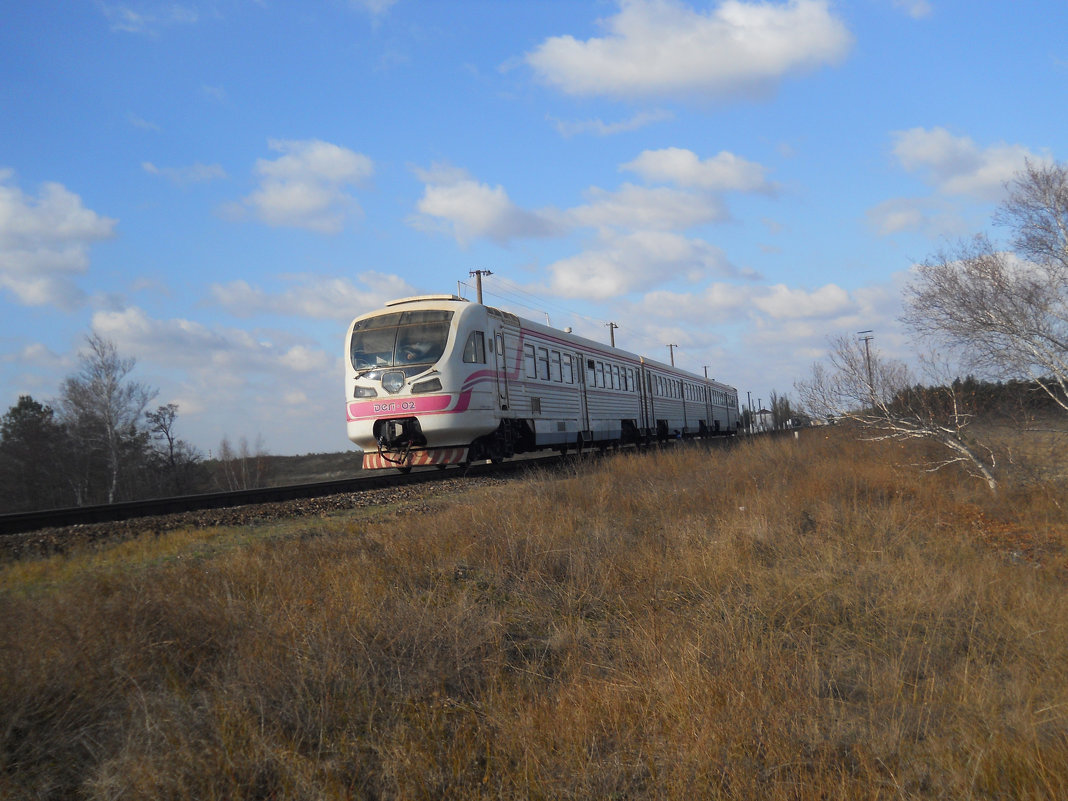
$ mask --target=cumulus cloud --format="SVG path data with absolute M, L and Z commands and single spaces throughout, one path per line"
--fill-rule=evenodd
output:
M 642 230 L 623 235 L 606 235 L 595 248 L 549 265 L 550 291 L 559 296 L 595 300 L 604 300 L 636 291 L 643 291 L 664 282 L 666 275 L 696 283 L 712 275 L 738 274 L 721 250 L 709 243 L 668 232 Z
M 894 133 L 893 153 L 903 168 L 910 172 L 920 172 L 941 194 L 965 196 L 975 200 L 986 201 L 998 200 L 1002 197 L 1005 185 L 1024 165 L 1025 160 L 1040 162 L 1046 158 L 1021 145 L 997 144 L 982 149 L 972 138 L 954 135 L 944 128 L 938 127 L 932 129 L 916 128 Z
M 914 19 L 919 19 L 927 17 L 933 13 L 933 9 L 930 3 L 926 0 L 894 0 L 894 6 L 900 9 Z
M 142 163 L 142 169 L 147 173 L 165 178 L 175 184 L 181 186 L 185 186 L 198 183 L 203 183 L 227 177 L 225 170 L 218 164 L 207 165 L 197 162 L 191 165 L 180 167 L 159 167 L 148 161 Z
M 14 172 L 0 168 L 0 286 L 11 292 L 25 305 L 57 305 L 68 309 L 85 297 L 74 281 L 75 276 L 85 273 L 89 266 L 88 250 L 93 243 L 113 237 L 117 221 L 100 215 L 84 206 L 80 197 L 56 182 L 43 184 L 37 197 L 27 196 L 14 182 Z
M 213 285 L 210 289 L 211 300 L 236 316 L 248 317 L 262 314 L 304 317 L 314 319 L 348 321 L 367 310 L 380 307 L 388 300 L 418 294 L 412 286 L 398 276 L 369 271 L 359 275 L 359 286 L 347 278 L 310 275 L 294 276 L 290 281 L 290 285 L 280 292 L 272 293 L 241 280 Z
M 568 211 L 571 219 L 581 226 L 663 230 L 685 230 L 694 226 L 728 219 L 728 213 L 722 201 L 712 196 L 663 187 L 641 187 L 630 184 L 625 184 L 613 193 L 595 187 L 587 191 L 588 204 Z
M 161 389 L 160 402 L 177 402 L 181 412 L 180 429 L 182 436 L 207 451 L 223 436 L 256 438 L 262 434 L 267 445 L 284 453 L 305 452 L 309 449 L 340 449 L 345 447 L 341 360 L 335 341 L 327 350 L 293 330 L 253 330 L 205 324 L 184 318 L 157 318 L 137 307 L 97 312 L 91 319 L 92 330 L 114 342 L 120 353 L 136 358 L 141 379 Z
M 259 187 L 242 201 L 241 205 L 228 207 L 225 212 L 239 218 L 243 210 L 250 211 L 258 220 L 272 226 L 297 227 L 323 233 L 338 233 L 343 227 L 347 218 L 362 213 L 358 204 L 347 187 L 362 185 L 373 175 L 374 167 L 371 158 L 343 147 L 318 140 L 289 141 L 271 140 L 268 148 L 283 154 L 274 160 L 261 159 L 256 162 L 255 171 L 260 180 Z
M 695 10 L 677 0 L 621 0 L 619 13 L 603 21 L 607 35 L 582 41 L 568 35 L 549 38 L 526 56 L 526 61 L 543 81 L 569 94 L 635 97 L 669 94 L 718 98 L 766 92 L 788 74 L 842 61 L 854 41 L 846 26 L 832 14 L 825 0 L 791 0 L 785 3 L 755 3 L 727 0 L 707 11 Z
M 310 348 L 307 344 L 290 340 L 279 343 L 241 329 L 212 327 L 197 322 L 179 318 L 167 319 L 153 318 L 140 308 L 130 307 L 122 310 L 97 312 L 92 316 L 91 329 L 115 343 L 120 352 L 135 354 L 140 358 L 186 370 L 215 373 L 226 371 L 230 376 L 259 372 L 305 373 L 330 370 L 335 360 L 321 350 Z
M 774 319 L 814 318 L 825 319 L 843 314 L 852 308 L 853 302 L 847 291 L 837 285 L 829 284 L 812 291 L 799 288 L 790 288 L 782 283 L 768 287 L 761 288 L 761 292 L 752 298 L 753 306 Z
M 378 15 L 383 14 L 387 11 L 395 4 L 397 0 L 350 0 L 350 4 L 355 7 L 366 11 L 374 15 Z
M 715 156 L 703 160 L 690 150 L 674 147 L 664 149 L 643 151 L 635 160 L 622 165 L 620 169 L 637 173 L 647 181 L 658 182 L 670 182 L 685 187 L 692 187 L 714 191 L 734 191 L 772 193 L 775 188 L 766 178 L 766 167 L 723 150 Z
M 112 3 L 99 2 L 98 6 L 108 21 L 110 29 L 115 32 L 153 35 L 162 28 L 177 25 L 196 23 L 199 19 L 199 13 L 196 8 L 172 3 L 154 2 Z
M 570 121 L 560 120 L 550 117 L 558 132 L 566 138 L 582 134 L 591 134 L 599 136 L 606 136 L 633 131 L 654 123 L 672 119 L 674 116 L 669 110 L 657 110 L 640 112 L 625 120 L 611 123 L 606 123 L 600 119 L 577 121 Z
M 954 209 L 951 204 L 941 199 L 933 198 L 892 198 L 868 210 L 866 214 L 868 225 L 880 235 L 887 236 L 906 231 L 918 230 L 933 238 L 940 236 L 965 234 L 967 227 L 965 221 Z
M 526 211 L 512 202 L 503 187 L 477 182 L 464 171 L 453 167 L 437 165 L 429 170 L 417 170 L 417 175 L 426 182 L 424 193 L 417 206 L 420 216 L 410 220 L 414 225 L 426 229 L 443 228 L 452 232 L 458 242 L 465 245 L 475 238 L 486 238 L 499 243 L 505 243 L 513 239 L 552 236 L 561 232 L 561 224 L 553 212 Z

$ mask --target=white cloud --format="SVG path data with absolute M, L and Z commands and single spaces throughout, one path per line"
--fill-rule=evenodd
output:
M 581 134 L 591 134 L 599 136 L 606 136 L 633 131 L 654 123 L 672 119 L 674 115 L 668 110 L 655 110 L 654 111 L 640 112 L 628 119 L 612 123 L 606 123 L 599 119 L 579 121 L 567 121 L 550 118 L 559 133 L 566 138 Z
M 269 293 L 242 280 L 213 285 L 210 289 L 211 300 L 240 318 L 263 314 L 291 316 L 347 322 L 357 315 L 371 309 L 380 307 L 388 300 L 417 294 L 416 290 L 401 277 L 373 272 L 360 273 L 358 286 L 346 278 L 309 275 L 292 277 L 293 285 L 278 293 Z
M 569 210 L 569 216 L 581 226 L 665 230 L 684 230 L 696 225 L 725 220 L 729 216 L 723 203 L 714 197 L 663 187 L 640 187 L 625 183 L 618 191 L 610 192 L 595 187 L 586 192 L 590 204 Z
M 525 58 L 541 79 L 569 94 L 629 97 L 674 94 L 725 97 L 766 92 L 789 73 L 841 62 L 852 45 L 852 37 L 844 24 L 831 13 L 825 0 L 791 0 L 783 4 L 726 0 L 707 12 L 694 10 L 677 0 L 621 0 L 619 13 L 603 22 L 607 36 L 580 41 L 569 35 L 548 38 Z
M 887 236 L 906 231 L 920 231 L 933 239 L 941 236 L 962 235 L 967 231 L 967 225 L 963 218 L 953 208 L 951 204 L 941 199 L 923 198 L 894 198 L 879 204 L 866 212 L 868 224 L 880 235 Z
M 152 1 L 133 4 L 97 3 L 106 18 L 112 31 L 139 34 L 154 34 L 161 28 L 175 25 L 196 23 L 199 19 L 199 13 L 196 8 L 170 3 Z
M 93 314 L 90 329 L 115 343 L 119 352 L 175 369 L 222 379 L 223 372 L 231 381 L 244 382 L 247 376 L 259 373 L 276 374 L 281 376 L 333 370 L 335 357 L 295 339 L 292 335 L 274 332 L 271 339 L 239 328 L 210 327 L 197 322 L 179 318 L 165 319 L 153 318 L 140 308 L 131 307 L 118 311 L 103 311 Z
M 519 238 L 552 236 L 561 232 L 561 223 L 553 212 L 531 212 L 514 205 L 501 185 L 493 187 L 470 178 L 464 171 L 446 166 L 435 165 L 429 171 L 416 170 L 417 174 L 427 183 L 417 208 L 422 217 L 410 221 L 418 227 L 432 228 L 436 225 L 444 227 L 452 232 L 458 242 L 465 245 L 475 238 L 486 238 L 500 243 Z
M 643 151 L 635 160 L 622 165 L 619 169 L 635 172 L 648 181 L 659 182 L 671 182 L 684 187 L 692 187 L 715 191 L 774 192 L 774 187 L 766 178 L 766 167 L 723 150 L 713 157 L 702 160 L 690 150 L 674 147 Z
M 161 389 L 159 403 L 178 402 L 180 410 L 179 435 L 207 450 L 225 434 L 232 439 L 263 435 L 267 446 L 283 453 L 306 452 L 310 449 L 345 450 L 341 359 L 334 342 L 328 350 L 290 330 L 252 330 L 208 325 L 182 318 L 157 319 L 137 307 L 124 309 L 93 314 L 90 328 L 115 343 L 119 352 L 137 359 L 138 379 Z
M 146 120 L 132 112 L 127 114 L 127 119 L 130 124 L 139 129 L 155 132 L 160 132 L 161 128 L 159 125 Z
M 350 0 L 351 5 L 364 10 L 374 15 L 379 15 L 384 13 L 390 9 L 398 0 Z
M 182 167 L 159 167 L 150 162 L 142 162 L 142 168 L 150 174 L 163 177 L 180 186 L 184 186 L 197 183 L 203 183 L 227 177 L 225 170 L 218 164 L 207 165 L 197 162 L 191 165 Z
M 318 140 L 291 141 L 271 140 L 268 148 L 284 154 L 274 160 L 261 159 L 256 162 L 255 171 L 260 177 L 260 186 L 242 201 L 243 208 L 250 210 L 260 221 L 272 226 L 298 227 L 322 233 L 337 233 L 342 229 L 347 218 L 360 213 L 358 204 L 345 188 L 363 184 L 373 175 L 374 167 L 370 158 L 343 147 Z M 231 206 L 226 210 L 235 216 L 240 216 L 240 207 Z
M 86 272 L 89 266 L 88 251 L 92 243 L 113 237 L 116 220 L 103 217 L 84 207 L 80 197 L 57 183 L 43 183 L 38 198 L 28 196 L 14 183 L 12 170 L 0 169 L 0 287 L 8 289 L 25 305 L 54 305 L 69 308 L 85 297 L 72 278 Z
M 801 318 L 825 319 L 846 313 L 853 308 L 853 301 L 846 290 L 834 284 L 828 284 L 814 291 L 787 287 L 783 283 L 767 287 L 761 287 L 761 294 L 752 298 L 753 305 L 773 319 L 779 320 Z
M 596 248 L 556 262 L 548 267 L 550 275 L 550 291 L 559 296 L 595 300 L 604 300 L 636 291 L 642 291 L 672 278 L 698 282 L 713 274 L 723 275 L 736 273 L 720 249 L 701 240 L 687 238 L 674 233 L 653 231 L 639 231 L 628 234 L 604 236 Z
M 999 200 L 1003 195 L 1004 186 L 1024 165 L 1025 160 L 1040 162 L 1046 159 L 1021 145 L 998 144 L 982 149 L 972 138 L 955 136 L 944 128 L 939 127 L 931 129 L 917 128 L 895 133 L 893 152 L 899 162 L 908 172 L 923 172 L 927 181 L 943 194 L 964 196 L 981 201 Z
M 920 19 L 929 16 L 933 13 L 933 9 L 930 3 L 926 0 L 894 0 L 894 6 L 902 10 L 911 17 L 915 19 Z

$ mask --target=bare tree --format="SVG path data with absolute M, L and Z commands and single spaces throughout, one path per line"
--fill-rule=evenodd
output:
M 939 443 L 947 452 L 945 457 L 925 464 L 925 469 L 937 470 L 952 464 L 959 464 L 986 483 L 992 492 L 997 490 L 997 482 L 992 473 L 993 455 L 988 453 L 989 465 L 979 454 L 980 447 L 967 433 L 973 416 L 953 383 L 928 390 L 915 385 L 906 364 L 896 360 L 883 358 L 875 347 L 867 348 L 856 340 L 841 336 L 831 341 L 828 367 L 818 363 L 814 365 L 811 380 L 796 382 L 795 388 L 807 412 L 815 417 L 852 422 L 860 426 L 868 440 L 894 440 L 923 439 Z
M 270 475 L 270 461 L 268 453 L 261 438 L 257 437 L 254 454 L 250 449 L 247 438 L 241 436 L 237 450 L 233 446 L 228 437 L 224 436 L 219 445 L 218 461 L 215 482 L 228 490 L 250 489 L 266 486 Z
M 905 290 L 906 311 L 903 319 L 918 334 L 946 342 L 973 367 L 984 373 L 1007 377 L 1027 375 L 1039 385 L 1062 410 L 1068 411 L 1068 170 L 1062 164 L 1040 165 L 1029 163 L 1009 186 L 1009 195 L 996 212 L 994 221 L 1011 229 L 1013 253 L 999 248 L 983 235 L 939 253 L 918 266 L 915 277 Z
M 105 477 L 103 494 L 108 503 L 115 502 L 122 480 L 126 477 L 127 469 L 143 458 L 148 435 L 142 423 L 142 414 L 157 391 L 129 377 L 136 363 L 134 359 L 120 357 L 113 342 L 94 332 L 87 337 L 88 351 L 81 354 L 81 368 L 78 373 L 64 380 L 58 405 L 60 416 L 75 444 L 76 453 L 72 456 L 82 464 L 75 488 L 79 503 L 89 502 L 94 477 L 97 472 L 97 461 L 101 461 Z
M 157 443 L 154 451 L 156 463 L 160 470 L 160 487 L 163 491 L 178 494 L 192 491 L 197 483 L 197 471 L 202 458 L 198 450 L 183 440 L 178 438 L 175 431 L 175 423 L 178 412 L 178 405 L 170 402 L 144 414 L 152 437 Z
M 769 401 L 772 418 L 772 426 L 774 430 L 782 430 L 789 427 L 794 414 L 788 394 L 779 394 L 775 389 L 771 390 Z

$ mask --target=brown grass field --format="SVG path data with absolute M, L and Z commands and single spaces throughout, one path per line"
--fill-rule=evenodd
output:
M 1068 797 L 1068 528 L 1063 477 L 1032 469 L 1005 478 L 999 494 L 951 469 L 925 474 L 913 445 L 853 442 L 843 431 L 812 429 L 795 438 L 741 444 L 729 450 L 675 449 L 619 456 L 560 475 L 535 475 L 502 489 L 479 489 L 408 509 L 381 509 L 239 529 L 179 531 L 75 554 L 0 564 L 0 798 L 22 799 L 1064 799 Z

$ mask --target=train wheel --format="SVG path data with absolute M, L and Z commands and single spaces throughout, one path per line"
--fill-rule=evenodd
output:
M 402 466 L 396 468 L 400 474 L 406 475 L 410 473 L 413 467 L 410 466 Z

